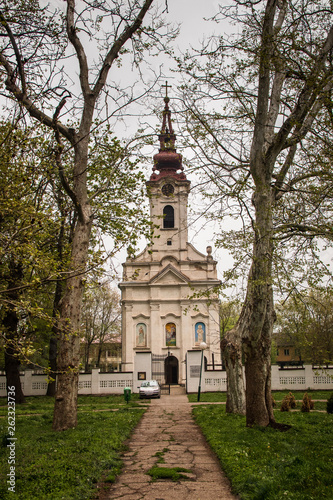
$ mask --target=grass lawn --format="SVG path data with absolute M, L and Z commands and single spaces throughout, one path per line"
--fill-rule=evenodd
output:
M 16 406 L 15 452 L 16 494 L 8 492 L 6 483 L 9 470 L 8 460 L 9 452 L 4 439 L 8 430 L 6 398 L 0 398 L 0 462 L 0 498 L 5 500 L 13 498 L 20 500 L 82 500 L 96 498 L 96 485 L 101 479 L 112 482 L 121 469 L 120 455 L 124 448 L 124 444 L 146 409 L 138 401 L 138 395 L 133 395 L 130 404 L 125 403 L 123 396 L 80 396 L 78 402 L 78 428 L 59 433 L 51 431 L 54 398 L 42 397 L 29 397 L 26 404 Z M 234 490 L 242 500 L 321 500 L 333 498 L 332 472 L 333 460 L 332 446 L 333 416 L 317 412 L 305 414 L 298 411 L 287 413 L 275 411 L 278 422 L 291 424 L 293 428 L 284 433 L 271 429 L 249 429 L 245 427 L 245 418 L 226 414 L 224 405 L 196 406 L 193 411 L 197 422 L 201 427 L 208 441 L 220 459 L 222 466 L 232 483 Z M 214 401 L 224 399 L 226 395 L 221 393 L 203 393 L 200 399 Z M 311 392 L 312 399 L 327 399 L 330 393 Z M 274 393 L 275 401 L 280 401 L 289 391 Z M 302 399 L 303 393 L 295 393 L 296 399 Z
M 326 404 L 327 400 L 332 393 L 332 391 L 308 391 L 308 395 L 314 400 L 314 410 L 326 411 Z M 297 408 L 300 409 L 305 391 L 292 391 L 287 390 L 283 391 L 273 391 L 272 394 L 275 401 L 277 405 L 275 409 L 279 409 L 281 405 L 282 400 L 290 391 L 294 395 L 297 402 Z M 200 402 L 221 402 L 225 403 L 227 398 L 226 392 L 210 392 L 205 393 L 201 393 L 200 398 Z M 197 402 L 197 394 L 188 394 L 188 400 L 191 402 Z
M 79 396 L 78 405 L 78 428 L 62 432 L 55 432 L 51 430 L 54 402 L 52 397 L 27 397 L 27 404 L 16 406 L 16 431 L 15 463 L 16 483 L 15 494 L 8 491 L 6 482 L 9 471 L 8 459 L 9 451 L 3 438 L 7 433 L 7 410 L 5 397 L 0 400 L 0 414 L 5 417 L 0 419 L 0 499 L 37 500 L 81 500 L 93 498 L 96 494 L 96 485 L 106 473 L 107 481 L 113 481 L 121 468 L 120 454 L 124 449 L 124 442 L 130 435 L 146 408 L 137 403 L 137 395 L 132 395 L 131 403 L 126 404 L 123 396 L 107 396 L 103 397 Z
M 286 433 L 269 428 L 245 428 L 245 417 L 226 414 L 224 405 L 194 406 L 193 413 L 207 440 L 219 458 L 223 469 L 231 481 L 234 493 L 238 493 L 242 500 L 324 500 L 333 500 L 333 415 L 319 412 L 301 413 L 300 411 L 283 413 L 279 411 L 275 413 L 277 422 L 293 425 Z

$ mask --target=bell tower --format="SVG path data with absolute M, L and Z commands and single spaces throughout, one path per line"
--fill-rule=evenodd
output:
M 181 258 L 182 252 L 186 251 L 186 246 L 188 239 L 187 206 L 190 183 L 187 179 L 182 164 L 182 155 L 176 152 L 175 146 L 176 136 L 173 130 L 167 92 L 168 86 L 166 82 L 166 97 L 164 98 L 165 106 L 163 112 L 162 128 L 159 137 L 160 146 L 159 151 L 153 158 L 154 163 L 153 170 L 150 180 L 146 183 L 150 197 L 150 212 L 152 221 L 159 226 L 158 234 L 159 238 L 155 238 L 153 246 L 153 252 L 166 251 L 177 258 Z

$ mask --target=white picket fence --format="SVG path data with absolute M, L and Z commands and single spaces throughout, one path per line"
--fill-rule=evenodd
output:
M 282 369 L 277 365 L 272 365 L 272 377 L 271 384 L 272 390 L 329 390 L 333 389 L 333 368 L 321 369 L 315 369 L 310 365 L 306 365 L 302 368 L 286 368 Z M 204 383 L 204 391 L 208 392 L 221 391 L 227 391 L 227 386 L 226 371 L 207 371 L 203 373 Z
M 126 372 L 100 373 L 99 369 L 93 369 L 91 373 L 83 373 L 79 375 L 79 387 L 78 394 L 123 394 L 125 387 L 133 387 L 133 372 Z M 48 383 L 46 374 L 37 373 L 32 370 L 27 370 L 20 376 L 23 393 L 27 396 L 32 396 L 45 395 L 47 391 L 47 387 Z M 6 396 L 6 379 L 3 374 L 0 378 L 0 396 Z
M 333 368 L 323 369 L 315 369 L 310 365 L 306 365 L 302 368 L 280 369 L 277 365 L 272 365 L 272 390 L 333 390 Z M 138 383 L 134 376 L 134 372 L 126 372 L 100 373 L 99 369 L 93 369 L 91 373 L 82 373 L 79 377 L 79 395 L 92 394 L 96 395 L 101 394 L 123 394 L 125 387 L 130 387 L 133 392 L 138 392 Z M 26 396 L 32 396 L 45 395 L 47 390 L 47 376 L 27 369 L 21 376 L 21 382 L 23 391 Z M 202 371 L 201 392 L 227 391 L 226 371 Z M 199 380 L 197 375 L 192 380 L 188 380 L 188 392 L 196 392 Z M 6 379 L 4 375 L 0 375 L 0 397 L 6 396 Z

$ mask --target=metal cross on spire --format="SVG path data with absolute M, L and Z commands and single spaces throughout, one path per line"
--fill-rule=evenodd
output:
M 162 87 L 165 87 L 165 91 L 166 93 L 165 97 L 168 98 L 168 88 L 172 88 L 172 86 L 167 84 L 169 83 L 166 81 L 164 86 L 163 84 Z

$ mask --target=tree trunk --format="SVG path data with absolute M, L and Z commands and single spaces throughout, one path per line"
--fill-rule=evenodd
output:
M 88 342 L 85 346 L 85 371 L 87 374 L 88 370 L 89 362 L 90 344 Z
M 237 339 L 237 330 L 234 329 L 229 332 L 221 342 L 221 347 L 225 361 L 227 380 L 227 393 L 226 412 L 236 414 L 245 415 L 245 391 L 243 374 L 242 353 L 241 345 Z
M 54 324 L 52 328 L 52 335 L 50 339 L 49 346 L 49 365 L 50 371 L 49 375 L 51 379 L 48 384 L 47 395 L 50 396 L 55 396 L 56 392 L 56 383 L 57 361 L 57 356 L 58 334 L 58 329 L 56 324 Z M 56 284 L 56 288 L 54 297 L 53 312 L 52 316 L 55 323 L 57 318 L 59 310 L 59 306 L 61 298 L 62 292 L 62 285 L 59 279 Z
M 102 350 L 101 342 L 99 342 L 98 353 L 96 366 L 99 367 L 100 367 L 100 362 L 101 358 Z
M 246 425 L 251 426 L 256 425 L 266 427 L 270 422 L 270 417 L 267 405 L 266 396 L 266 390 L 268 383 L 268 376 L 269 374 L 266 359 L 260 348 L 256 346 L 248 356 L 248 360 L 245 364 L 246 390 Z
M 56 392 L 56 383 L 57 361 L 58 334 L 58 330 L 56 322 L 59 312 L 59 305 L 61 300 L 63 288 L 61 280 L 57 280 L 56 285 L 53 303 L 53 309 L 52 316 L 54 323 L 52 329 L 52 333 L 49 344 L 49 365 L 50 371 L 49 375 L 50 377 L 47 390 L 47 396 L 55 396 Z M 62 216 L 62 220 L 57 243 L 57 251 L 59 262 L 62 262 L 63 256 L 63 250 L 65 234 L 65 215 L 63 207 L 63 196 L 61 190 L 59 190 L 58 199 L 58 205 Z
M 56 383 L 57 361 L 57 336 L 53 329 L 49 344 L 49 366 L 50 370 L 49 375 L 50 378 L 48 384 L 47 392 L 47 396 L 55 396 L 56 392 Z
M 72 251 L 72 264 L 73 276 L 67 280 L 65 293 L 60 305 L 60 318 L 58 327 L 59 335 L 59 345 L 57 363 L 57 387 L 54 412 L 53 429 L 59 431 L 77 427 L 77 400 L 80 354 L 80 320 L 83 286 L 82 280 L 86 267 L 91 229 L 92 218 L 88 216 L 90 211 L 89 205 L 86 206 L 87 215 L 83 221 L 81 216 L 78 220 L 74 233 Z
M 17 356 L 16 358 L 17 351 L 15 348 L 15 346 L 8 343 L 5 348 L 5 367 L 6 375 L 7 391 L 9 391 L 8 387 L 12 388 L 15 387 L 14 391 L 11 389 L 10 392 L 15 392 L 15 400 L 16 404 L 20 404 L 25 403 L 25 399 L 21 384 L 19 368 L 21 364 Z
M 16 263 L 12 260 L 9 264 L 9 269 L 8 290 L 7 297 L 9 305 L 4 317 L 3 323 L 6 333 L 5 356 L 5 365 L 7 389 L 8 391 L 8 387 L 15 387 L 15 391 L 11 390 L 10 392 L 15 392 L 15 401 L 17 405 L 25 402 L 25 398 L 22 389 L 19 370 L 20 365 L 19 350 L 18 325 L 19 321 L 15 307 L 15 303 L 19 298 L 19 292 L 17 289 L 19 286 L 23 275 L 23 271 L 21 263 Z
M 243 326 L 243 351 L 245 355 L 246 401 L 246 426 L 256 425 L 267 426 L 274 420 L 271 395 L 271 345 L 273 326 L 275 316 L 273 304 L 272 277 L 272 254 L 273 250 L 272 237 L 272 198 L 269 186 L 259 182 L 253 199 L 256 211 L 255 237 L 253 255 L 253 262 L 250 274 L 247 298 L 250 314 L 243 316 L 246 322 Z

